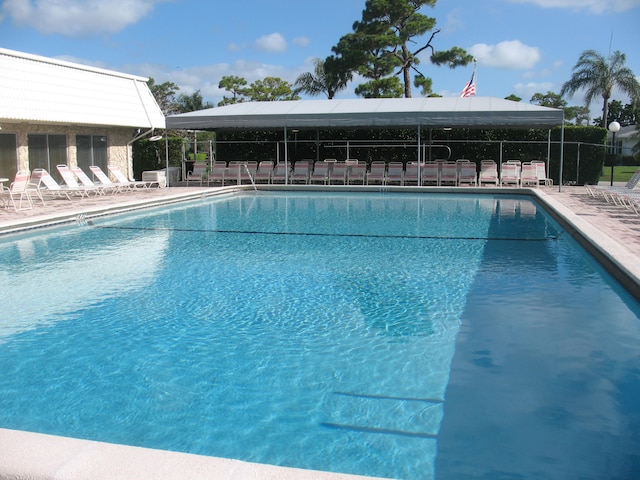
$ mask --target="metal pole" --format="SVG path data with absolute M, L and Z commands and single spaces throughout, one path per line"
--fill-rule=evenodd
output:
M 287 133 L 287 128 L 285 124 L 284 129 L 284 142 L 285 172 L 285 185 L 288 185 L 288 154 Z
M 560 153 L 560 158 L 559 181 L 559 192 L 562 192 L 563 174 L 563 170 L 564 154 L 563 156 L 564 148 L 564 135 L 565 131 L 564 124 L 564 112 L 563 116 L 561 128 Z
M 417 168 L 418 176 L 417 185 L 421 187 L 421 131 L 420 124 L 418 125 L 417 140 L 417 152 L 418 170 Z
M 612 139 L 610 151 L 611 161 L 610 187 L 611 186 L 613 186 L 614 176 L 614 170 L 615 148 L 615 138 L 616 132 L 612 130 Z
M 168 136 L 168 132 L 169 131 L 165 130 L 165 149 L 166 171 L 166 177 L 165 181 L 166 183 L 166 187 L 170 187 L 169 164 L 169 147 Z M 184 166 L 184 161 L 183 164 Z
M 576 186 L 578 185 L 579 181 L 579 176 L 580 156 L 580 142 L 578 142 L 577 145 L 577 156 L 576 175 Z

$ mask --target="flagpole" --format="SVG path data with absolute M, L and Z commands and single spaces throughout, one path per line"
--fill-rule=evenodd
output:
M 477 78 L 477 59 L 475 58 L 473 59 L 474 67 L 474 80 L 476 87 L 476 93 L 477 91 L 477 83 L 478 85 Z

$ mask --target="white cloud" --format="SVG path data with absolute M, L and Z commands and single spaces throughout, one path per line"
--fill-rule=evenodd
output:
M 585 9 L 595 14 L 601 14 L 608 11 L 619 12 L 623 12 L 640 6 L 640 0 L 508 0 L 512 3 L 530 3 L 545 8 L 571 8 L 575 10 Z
M 273 33 L 268 35 L 258 38 L 255 43 L 255 47 L 259 50 L 270 53 L 281 53 L 287 51 L 287 43 L 283 36 L 279 33 Z
M 535 47 L 528 46 L 517 40 L 511 41 L 504 41 L 495 45 L 479 44 L 475 44 L 468 50 L 478 61 L 479 64 L 489 66 L 515 70 L 524 69 L 530 69 L 540 60 L 541 56 L 539 49 Z
M 167 0 L 63 0 L 49 1 L 27 0 L 5 0 L 0 9 L 0 16 L 11 18 L 15 24 L 29 26 L 44 34 L 59 34 L 72 37 L 79 37 L 98 34 L 117 32 L 137 22 L 151 11 L 155 4 Z
M 309 45 L 311 40 L 307 37 L 297 37 L 292 40 L 293 41 L 291 42 L 300 47 L 305 47 Z

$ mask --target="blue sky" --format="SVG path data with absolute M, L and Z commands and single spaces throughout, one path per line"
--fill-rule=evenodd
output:
M 190 94 L 199 89 L 206 100 L 216 104 L 225 92 L 218 89 L 218 83 L 224 75 L 239 75 L 250 82 L 269 76 L 276 76 L 293 83 L 301 73 L 313 70 L 313 59 L 326 57 L 342 35 L 351 32 L 353 22 L 359 20 L 366 0 L 238 0 L 1 0 L 0 5 L 0 47 L 154 78 L 158 84 L 170 80 L 178 85 L 181 93 Z M 627 55 L 627 65 L 640 77 L 640 0 L 439 0 L 434 8 L 425 7 L 421 12 L 436 19 L 439 31 L 433 43 L 438 51 L 459 45 L 477 58 L 477 95 L 503 98 L 514 93 L 527 102 L 535 92 L 558 91 L 568 78 L 581 52 L 592 48 L 607 56 L 610 50 L 619 50 Z M 473 66 L 450 69 L 431 65 L 426 54 L 419 68 L 427 76 L 432 78 L 434 91 L 444 96 L 457 96 L 471 75 Z M 353 98 L 355 84 L 338 94 L 338 98 Z M 578 94 L 567 101 L 571 105 L 583 105 L 582 97 Z M 592 104 L 592 115 L 600 115 L 600 104 Z M 629 102 L 624 96 L 616 95 L 624 104 Z

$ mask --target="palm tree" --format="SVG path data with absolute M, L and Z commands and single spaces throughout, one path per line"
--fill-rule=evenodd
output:
M 301 92 L 314 96 L 323 94 L 327 95 L 328 99 L 332 99 L 338 91 L 345 89 L 348 83 L 351 79 L 351 74 L 341 72 L 331 73 L 326 68 L 326 62 L 320 59 L 314 59 L 315 68 L 313 73 L 309 72 L 303 73 L 297 78 L 295 83 L 296 93 Z
M 560 94 L 562 97 L 566 94 L 573 95 L 577 90 L 585 89 L 585 102 L 588 107 L 595 97 L 602 96 L 604 101 L 603 106 L 602 127 L 606 128 L 608 113 L 608 103 L 614 89 L 618 89 L 631 97 L 632 102 L 636 102 L 640 97 L 640 84 L 631 69 L 625 66 L 626 56 L 619 51 L 615 51 L 608 59 L 594 50 L 587 50 L 582 53 L 573 69 L 572 79 L 563 84 Z

